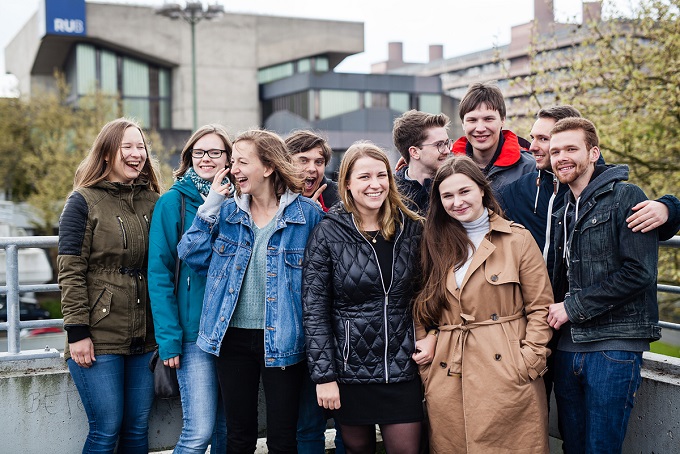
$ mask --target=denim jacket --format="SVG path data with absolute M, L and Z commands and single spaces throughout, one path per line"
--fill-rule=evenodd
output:
M 196 272 L 207 275 L 207 280 L 197 342 L 202 350 L 218 356 L 223 339 L 236 306 L 247 266 L 251 256 L 254 237 L 248 196 L 238 196 L 221 204 L 219 216 L 203 217 L 200 209 L 192 225 L 178 245 L 178 252 L 181 259 Z M 281 198 L 279 209 L 275 217 L 276 228 L 267 245 L 266 290 L 264 344 L 265 354 L 264 360 L 267 367 L 283 367 L 296 364 L 305 358 L 305 346 L 302 319 L 301 289 L 303 256 L 308 237 L 324 214 L 319 205 L 306 198 L 288 191 Z
M 625 220 L 632 212 L 631 208 L 647 198 L 642 190 L 633 184 L 624 183 L 628 178 L 628 166 L 610 165 L 597 167 L 594 176 L 576 202 L 569 191 L 565 196 L 565 207 L 556 212 L 554 288 L 556 301 L 564 301 L 567 314 L 572 324 L 572 339 L 576 343 L 615 339 L 642 339 L 655 340 L 660 338 L 656 286 L 658 255 L 658 230 L 646 233 L 634 232 L 628 228 Z M 577 212 L 578 216 L 575 222 L 570 221 Z

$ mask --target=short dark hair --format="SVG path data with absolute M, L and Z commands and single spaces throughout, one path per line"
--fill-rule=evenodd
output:
M 537 118 L 549 118 L 555 120 L 556 122 L 565 118 L 574 117 L 582 118 L 582 115 L 577 109 L 570 105 L 558 105 L 552 107 L 540 109 L 537 114 Z
M 492 83 L 487 82 L 472 84 L 460 102 L 459 107 L 459 116 L 462 121 L 466 114 L 476 109 L 483 104 L 489 108 L 498 111 L 502 121 L 506 116 L 506 107 L 503 95 L 498 86 Z
M 427 135 L 427 130 L 437 127 L 449 128 L 450 120 L 448 116 L 442 113 L 438 114 L 431 114 L 415 110 L 409 110 L 394 120 L 393 127 L 393 141 L 396 148 L 407 163 L 410 163 L 410 157 L 409 148 L 412 146 L 421 146 Z
M 584 135 L 585 144 L 588 150 L 599 145 L 599 137 L 595 125 L 591 121 L 584 118 L 578 118 L 570 117 L 558 121 L 553 127 L 550 132 L 550 136 L 561 132 L 570 131 L 576 131 L 578 130 L 583 131 Z
M 321 148 L 321 153 L 327 165 L 331 158 L 332 150 L 325 139 L 311 131 L 307 130 L 297 130 L 292 132 L 290 136 L 284 140 L 289 152 L 292 155 L 305 152 L 318 146 Z

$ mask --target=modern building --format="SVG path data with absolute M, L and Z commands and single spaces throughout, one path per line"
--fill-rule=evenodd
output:
M 383 74 L 423 76 L 440 76 L 444 93 L 458 100 L 462 98 L 470 85 L 479 82 L 496 81 L 506 98 L 508 117 L 534 116 L 534 109 L 529 109 L 527 101 L 532 87 L 528 85 L 510 83 L 515 79 L 532 75 L 538 70 L 554 71 L 561 68 L 555 67 L 566 60 L 562 58 L 571 47 L 582 42 L 587 35 L 587 27 L 574 23 L 560 23 L 555 20 L 552 0 L 534 0 L 534 21 L 511 27 L 511 40 L 509 44 L 451 58 L 443 58 L 443 48 L 439 45 L 430 45 L 430 60 L 426 63 L 408 63 L 403 61 L 401 47 L 401 43 L 389 43 L 388 61 L 372 64 L 372 72 Z M 582 24 L 601 20 L 602 1 L 582 1 Z M 553 101 L 550 93 L 540 94 L 542 105 L 548 105 Z M 539 58 L 532 59 L 532 52 L 537 52 Z
M 393 119 L 406 110 L 418 108 L 435 112 L 456 110 L 448 96 L 443 98 L 440 77 L 338 74 L 332 71 L 346 57 L 364 51 L 363 23 L 228 13 L 215 20 L 203 21 L 196 25 L 197 121 L 199 125 L 214 122 L 224 124 L 232 134 L 253 127 L 267 127 L 285 135 L 295 128 L 314 128 L 327 136 L 333 149 L 341 152 L 355 140 L 371 139 L 388 148 L 392 148 L 391 131 Z M 43 0 L 40 10 L 28 21 L 5 49 L 6 69 L 18 78 L 20 93 L 27 96 L 56 88 L 55 71 L 63 72 L 71 90 L 70 101 L 77 105 L 78 99 L 96 90 L 120 100 L 117 114 L 133 116 L 145 127 L 159 130 L 166 145 L 178 147 L 189 135 L 193 118 L 191 30 L 189 24 L 159 15 L 153 8 L 126 4 L 89 3 L 82 0 Z

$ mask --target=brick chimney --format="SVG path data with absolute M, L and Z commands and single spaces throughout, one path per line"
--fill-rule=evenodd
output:
M 442 45 L 436 44 L 438 45 L 430 45 L 429 48 L 429 62 L 431 62 L 444 59 L 443 58 L 443 45 Z
M 585 24 L 592 22 L 601 22 L 601 1 L 597 1 L 583 1 L 582 6 L 582 13 L 583 17 L 582 22 Z
M 399 63 L 403 63 L 403 43 L 399 42 L 388 42 L 388 64 Z
M 534 19 L 537 23 L 539 31 L 549 30 L 554 23 L 555 22 L 553 4 L 553 0 L 534 0 Z

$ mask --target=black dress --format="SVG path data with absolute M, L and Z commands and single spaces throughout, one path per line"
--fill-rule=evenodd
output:
M 333 416 L 340 424 L 351 425 L 392 424 L 418 422 L 423 420 L 422 389 L 420 379 L 417 375 L 413 380 L 406 382 L 370 384 L 348 384 L 338 383 L 341 407 L 331 412 Z M 367 233 L 377 256 L 384 284 L 387 289 L 392 281 L 392 267 L 394 242 L 385 240 L 377 231 Z

